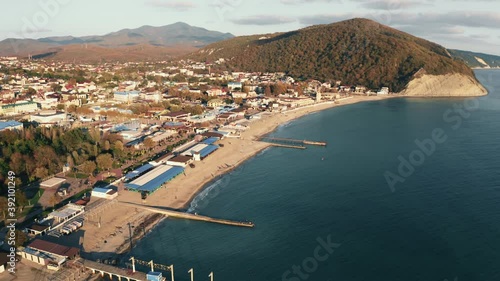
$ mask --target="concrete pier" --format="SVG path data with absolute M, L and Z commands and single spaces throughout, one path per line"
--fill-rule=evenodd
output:
M 260 137 L 262 138 L 258 139 L 261 141 L 268 142 L 274 145 L 278 144 L 283 147 L 292 146 L 291 148 L 296 148 L 300 147 L 304 145 L 327 146 L 326 142 L 313 141 L 309 140 L 303 140 L 284 138 Z
M 307 148 L 304 146 L 288 145 L 274 143 L 270 143 L 271 146 L 278 147 L 287 148 L 300 149 L 304 150 Z
M 125 202 L 119 202 L 122 204 L 128 205 L 132 207 L 139 208 L 155 213 L 162 214 L 174 218 L 187 219 L 189 220 L 202 221 L 220 224 L 227 225 L 252 228 L 255 225 L 251 222 L 241 222 L 215 218 L 193 214 L 175 211 L 162 209 L 146 206 Z
M 95 262 L 93 261 L 82 259 L 81 261 L 85 268 L 91 270 L 93 274 L 99 274 L 101 277 L 108 276 L 112 281 L 115 276 L 118 280 L 137 281 L 146 281 L 147 277 L 145 273 L 141 272 L 124 269 L 113 266 Z

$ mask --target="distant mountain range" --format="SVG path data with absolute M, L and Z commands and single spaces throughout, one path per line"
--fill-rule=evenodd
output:
M 477 53 L 468 51 L 458 50 L 451 50 L 450 48 L 449 52 L 456 58 L 463 60 L 469 67 L 476 68 L 500 68 L 500 56 L 491 55 L 482 53 Z
M 87 50 L 90 48 L 95 51 L 90 52 L 93 59 L 122 59 L 118 54 L 121 50 L 134 50 L 147 49 L 148 51 L 155 50 L 159 53 L 156 54 L 136 52 L 137 58 L 158 57 L 158 54 L 168 55 L 177 55 L 195 50 L 208 44 L 235 37 L 231 34 L 212 31 L 202 28 L 191 26 L 185 23 L 180 22 L 160 27 L 146 26 L 135 29 L 126 29 L 100 36 L 93 36 L 75 37 L 71 36 L 42 38 L 37 40 L 31 39 L 7 39 L 0 42 L 0 56 L 17 56 L 24 57 L 30 55 L 34 56 L 49 57 L 53 59 L 70 59 L 83 60 L 88 59 L 87 55 L 90 51 L 82 51 L 82 53 L 74 52 L 75 49 Z
M 471 69 L 460 60 L 454 59 L 447 49 L 439 45 L 367 19 L 353 19 L 331 24 L 313 26 L 291 32 L 238 37 L 209 45 L 187 57 L 203 61 L 213 61 L 224 58 L 228 67 L 236 71 L 285 72 L 297 78 L 326 80 L 342 80 L 343 84 L 354 85 L 361 84 L 373 89 L 388 86 L 393 91 L 399 92 L 413 79 L 415 74 L 422 69 L 429 75 L 440 75 L 456 73 L 465 75 L 475 81 L 474 75 Z

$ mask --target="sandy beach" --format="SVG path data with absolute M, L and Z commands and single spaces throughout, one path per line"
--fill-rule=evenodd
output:
M 202 191 L 205 185 L 238 166 L 245 161 L 270 146 L 270 144 L 257 141 L 258 137 L 273 131 L 280 125 L 313 112 L 319 111 L 334 107 L 347 105 L 361 102 L 374 101 L 391 98 L 395 96 L 378 96 L 374 97 L 357 96 L 341 100 L 339 104 L 332 103 L 324 103 L 313 106 L 305 107 L 281 113 L 272 113 L 259 120 L 251 121 L 249 129 L 243 132 L 240 138 L 227 138 L 219 142 L 225 146 L 201 162 L 196 162 L 196 168 L 187 168 L 184 175 L 182 174 L 151 195 L 143 202 L 139 193 L 126 191 L 121 191 L 118 200 L 122 202 L 128 202 L 153 206 L 185 210 L 196 195 Z M 129 246 L 128 238 L 129 236 L 128 223 L 132 224 L 134 240 L 138 240 L 155 226 L 161 220 L 160 216 L 152 214 L 146 211 L 117 203 L 101 214 L 101 228 L 96 227 L 97 221 L 88 222 L 85 227 L 84 252 L 93 253 L 92 258 L 107 258 L 129 251 Z

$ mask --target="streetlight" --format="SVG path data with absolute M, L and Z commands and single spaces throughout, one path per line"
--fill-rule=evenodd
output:
M 194 281 L 194 271 L 192 267 L 188 272 L 189 274 L 190 272 L 191 281 Z
M 171 275 L 171 281 L 174 281 L 174 267 L 173 263 L 170 267 Z
M 131 229 L 135 226 L 132 226 L 130 222 L 126 223 L 128 224 L 129 230 L 129 239 L 130 245 L 130 249 L 131 251 L 133 247 L 132 236 L 132 231 Z

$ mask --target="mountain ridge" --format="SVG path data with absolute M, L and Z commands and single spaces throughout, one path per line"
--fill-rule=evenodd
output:
M 449 49 L 450 52 L 455 58 L 463 60 L 469 67 L 474 68 L 500 68 L 500 56 L 476 52 L 467 51 L 454 49 Z
M 285 72 L 300 79 L 341 80 L 346 84 L 361 84 L 373 89 L 388 86 L 394 92 L 401 92 L 414 77 L 419 70 L 424 69 L 428 75 L 440 75 L 455 73 L 470 77 L 477 81 L 472 70 L 460 60 L 454 59 L 447 49 L 437 44 L 367 19 L 357 18 L 330 24 L 317 25 L 289 32 L 238 37 L 209 45 L 186 57 L 202 61 L 213 61 L 220 58 L 226 59 L 226 65 L 229 69 L 238 71 Z
M 171 24 L 157 27 L 148 25 L 144 25 L 138 28 L 132 29 L 123 29 L 103 35 L 93 35 L 77 37 L 71 35 L 48 37 L 37 39 L 22 39 L 10 38 L 0 41 L 0 56 L 18 56 L 39 55 L 45 53 L 51 52 L 56 48 L 72 45 L 85 44 L 108 48 L 115 48 L 139 45 L 150 45 L 158 47 L 166 47 L 171 48 L 174 46 L 199 48 L 208 45 L 208 44 L 235 37 L 230 33 L 224 33 L 216 31 L 211 31 L 204 28 L 192 26 L 183 22 L 178 22 Z M 190 52 L 193 49 L 189 48 Z

